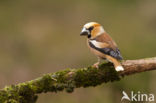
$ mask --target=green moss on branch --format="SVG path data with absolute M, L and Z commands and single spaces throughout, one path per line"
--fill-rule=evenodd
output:
M 113 65 L 110 63 L 105 63 L 99 66 L 101 67 L 98 69 L 93 68 L 91 67 L 80 69 L 68 69 L 54 73 L 46 74 L 41 77 L 37 78 L 37 79 L 16 85 L 8 86 L 1 90 L 0 91 L 0 103 L 35 103 L 37 99 L 37 94 L 49 92 L 56 92 L 65 90 L 70 93 L 71 92 L 73 92 L 74 88 L 84 87 L 95 86 L 99 85 L 103 83 L 107 83 L 107 82 L 120 80 L 120 76 L 119 75 L 114 69 Z

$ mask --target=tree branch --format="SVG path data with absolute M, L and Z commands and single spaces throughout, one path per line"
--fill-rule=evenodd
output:
M 151 58 L 136 60 L 130 60 L 122 61 L 122 64 L 125 69 L 123 72 L 116 72 L 112 64 L 110 63 L 104 63 L 100 65 L 99 69 L 92 68 L 92 67 L 77 69 L 68 69 L 54 73 L 45 74 L 45 75 L 34 80 L 29 81 L 24 83 L 20 83 L 16 85 L 7 86 L 3 89 L 0 90 L 0 103 L 35 103 L 37 99 L 37 94 L 49 92 L 56 92 L 65 90 L 70 93 L 71 92 L 73 92 L 74 88 L 87 87 L 92 86 L 96 86 L 101 84 L 104 83 L 116 81 L 119 81 L 123 76 L 143 72 L 145 71 L 156 70 L 156 57 L 152 58 Z

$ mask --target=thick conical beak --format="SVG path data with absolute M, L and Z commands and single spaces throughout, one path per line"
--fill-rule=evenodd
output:
M 80 34 L 80 36 L 87 36 L 91 33 L 88 32 L 90 31 L 85 28 L 83 28 Z

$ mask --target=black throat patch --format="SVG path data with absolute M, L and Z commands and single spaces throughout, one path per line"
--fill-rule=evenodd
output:
M 88 34 L 88 38 L 91 38 L 91 34 Z

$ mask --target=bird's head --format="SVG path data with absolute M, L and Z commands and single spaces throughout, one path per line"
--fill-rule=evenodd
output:
M 99 23 L 94 22 L 90 22 L 84 25 L 82 30 L 80 34 L 82 36 L 87 36 L 89 40 L 90 39 L 93 39 L 105 32 L 103 28 Z

